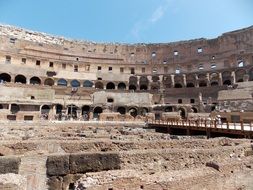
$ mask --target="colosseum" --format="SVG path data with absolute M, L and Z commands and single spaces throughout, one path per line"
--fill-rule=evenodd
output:
M 144 189 L 148 190 L 183 189 L 252 189 L 253 167 L 253 125 L 253 26 L 226 33 L 214 39 L 198 39 L 168 43 L 142 44 L 100 43 L 74 40 L 31 31 L 7 25 L 0 25 L 0 179 L 0 189 L 42 190 L 46 189 L 59 190 L 83 189 L 92 190 L 133 190 Z

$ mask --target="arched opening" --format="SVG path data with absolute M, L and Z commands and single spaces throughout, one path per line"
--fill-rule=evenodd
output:
M 103 83 L 101 82 L 96 82 L 95 84 L 95 88 L 98 89 L 103 89 L 104 87 Z
M 67 81 L 64 79 L 60 79 L 57 81 L 57 85 L 60 86 L 67 86 Z
M 206 87 L 207 85 L 208 84 L 204 81 L 200 81 L 199 83 L 199 87 Z
M 93 87 L 93 82 L 92 82 L 88 80 L 87 80 L 83 82 L 83 87 L 89 88 Z
M 130 115 L 134 117 L 136 117 L 138 113 L 136 108 L 130 108 L 129 111 Z
M 149 111 L 148 108 L 144 107 L 141 109 L 141 114 L 142 116 L 146 116 Z
M 70 105 L 68 105 L 67 108 L 69 117 L 75 119 L 77 118 L 77 111 L 78 107 L 76 105 L 72 104 Z
M 80 87 L 80 82 L 77 80 L 75 79 L 71 81 L 71 86 L 74 87 Z
M 82 107 L 82 115 L 87 114 L 90 112 L 90 106 L 86 105 L 85 105 L 83 106 Z
M 223 85 L 229 85 L 227 86 L 231 85 L 231 81 L 229 80 L 225 80 L 223 83 Z
M 148 89 L 147 85 L 143 84 L 140 86 L 140 90 L 147 90 Z
M 30 84 L 34 84 L 33 85 L 37 84 L 41 84 L 41 82 L 40 78 L 39 78 L 35 76 L 30 79 Z
M 118 89 L 121 90 L 125 90 L 126 88 L 126 84 L 122 82 L 118 84 Z
M 18 83 L 26 84 L 26 77 L 22 75 L 18 75 L 15 77 L 15 81 L 13 82 Z
M 56 114 L 62 114 L 62 112 L 63 106 L 59 104 L 57 104 L 56 107 Z
M 148 86 L 149 82 L 148 78 L 145 76 L 141 76 L 139 80 L 140 88 L 140 90 L 148 90 Z
M 50 111 L 50 106 L 48 105 L 43 105 L 41 108 L 40 113 L 43 114 L 47 114 L 48 115 Z
M 190 82 L 188 83 L 187 83 L 186 87 L 189 88 L 195 87 L 196 86 L 192 83 Z
M 135 85 L 129 85 L 129 90 L 131 90 L 135 91 L 137 89 Z
M 0 83 L 3 82 L 11 82 L 11 76 L 10 75 L 6 73 L 2 73 L 1 75 L 0 73 Z
M 55 85 L 54 84 L 54 80 L 50 78 L 48 78 L 44 81 L 44 85 L 51 86 Z
M 108 84 L 107 82 L 106 89 L 115 89 L 115 84 L 111 82 L 109 82 Z
M 93 118 L 99 119 L 100 115 L 103 111 L 104 110 L 100 107 L 95 107 L 93 113 Z
M 197 108 L 193 107 L 191 109 L 193 113 L 198 113 L 198 112 Z
M 152 81 L 154 82 L 158 82 L 160 80 L 159 77 L 160 76 L 152 76 Z
M 183 87 L 180 83 L 176 83 L 174 87 L 177 88 L 182 88 Z
M 173 112 L 173 107 L 171 106 L 169 106 L 165 108 L 165 112 Z
M 213 86 L 218 86 L 219 85 L 217 81 L 213 81 L 213 83 L 212 81 L 210 85 Z
M 179 108 L 179 112 L 182 119 L 185 119 L 186 117 L 186 112 L 184 108 Z
M 123 115 L 124 114 L 126 114 L 126 108 L 124 107 L 119 107 L 117 108 L 117 112 L 118 112 Z
M 86 105 L 82 106 L 82 115 L 84 120 L 89 120 L 89 118 L 90 106 Z
M 235 72 L 235 77 L 237 82 L 243 82 L 244 74 L 245 76 L 246 72 L 244 69 L 240 69 Z
M 137 77 L 133 76 L 132 75 L 129 79 L 129 83 L 132 83 L 137 84 Z
M 19 112 L 20 110 L 20 109 L 19 105 L 15 104 L 11 104 L 11 110 L 10 110 L 12 114 L 15 114 Z
M 0 109 L 3 109 L 3 105 L 1 103 L 0 105 Z

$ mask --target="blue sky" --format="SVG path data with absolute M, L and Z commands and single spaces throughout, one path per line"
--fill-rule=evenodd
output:
M 157 42 L 168 42 L 192 39 L 204 37 L 207 38 L 213 38 L 225 32 L 234 30 L 253 25 L 253 0 L 155 0 L 60 0 L 0 0 L 0 23 L 14 25 L 33 30 L 71 38 L 99 42 L 148 43 Z

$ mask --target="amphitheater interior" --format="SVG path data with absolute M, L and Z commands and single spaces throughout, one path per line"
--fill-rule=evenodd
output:
M 168 43 L 140 44 L 99 43 L 69 39 L 6 25 L 0 25 L 0 189 L 7 190 L 87 190 L 160 190 L 173 189 L 177 190 L 190 189 L 194 190 L 211 189 L 240 190 L 253 189 L 253 138 L 232 138 L 224 137 L 210 138 L 204 135 L 185 136 L 159 132 L 155 129 L 147 127 L 150 121 L 210 121 L 218 119 L 225 123 L 249 124 L 252 130 L 253 111 L 253 26 L 224 34 L 214 39 L 198 39 Z

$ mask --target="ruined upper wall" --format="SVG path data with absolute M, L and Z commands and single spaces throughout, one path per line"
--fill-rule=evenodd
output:
M 174 67 L 183 67 L 187 64 L 191 65 L 196 64 L 200 64 L 214 62 L 214 57 L 216 62 L 224 62 L 225 59 L 232 59 L 234 63 L 241 55 L 253 54 L 253 26 L 243 29 L 226 33 L 214 39 L 200 39 L 168 43 L 146 44 L 141 44 L 97 43 L 85 41 L 72 40 L 67 38 L 54 36 L 43 33 L 31 31 L 6 25 L 0 25 L 0 34 L 2 46 L 1 50 L 6 51 L 5 45 L 6 43 L 7 51 L 17 48 L 17 51 L 24 50 L 24 53 L 28 55 L 34 55 L 34 52 L 38 53 L 46 59 L 50 58 L 54 58 L 55 55 L 69 61 L 74 60 L 79 57 L 79 61 L 84 61 L 92 63 L 107 63 L 112 64 L 116 63 L 125 64 L 166 64 L 168 63 Z M 15 45 L 8 49 L 8 39 L 18 41 Z

